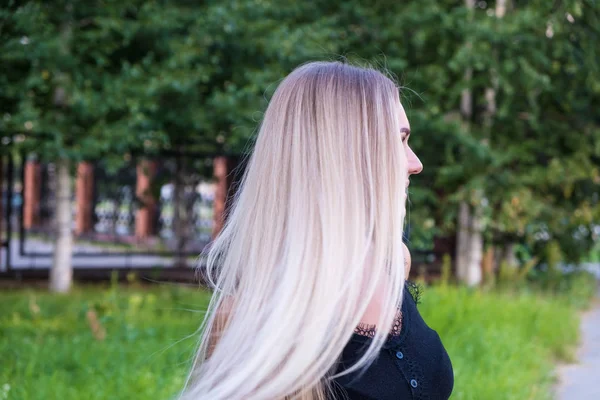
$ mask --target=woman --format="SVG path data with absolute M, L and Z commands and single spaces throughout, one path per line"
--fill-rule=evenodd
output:
M 192 400 L 371 399 L 448 399 L 453 381 L 451 365 L 437 334 L 425 325 L 404 282 L 408 272 L 402 241 L 406 196 L 410 175 L 421 172 L 422 165 L 407 143 L 411 131 L 395 83 L 376 70 L 332 62 L 316 62 L 297 68 L 279 85 L 265 113 L 255 147 L 224 228 L 207 253 L 207 273 L 215 288 L 196 359 L 181 399 Z

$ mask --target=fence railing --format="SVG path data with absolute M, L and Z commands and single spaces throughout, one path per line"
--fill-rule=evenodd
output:
M 176 265 L 195 265 L 195 260 L 222 225 L 228 196 L 232 196 L 233 176 L 232 170 L 237 164 L 235 157 L 194 154 L 170 155 L 151 158 L 132 157 L 117 168 L 100 161 L 78 163 L 73 170 L 71 203 L 74 239 L 73 254 L 75 266 L 102 268 L 166 267 Z M 11 158 L 3 156 L 0 171 L 3 203 L 10 197 L 13 207 L 6 208 L 2 218 L 3 268 L 48 268 L 51 264 L 55 228 L 56 190 L 56 169 L 54 164 L 21 157 L 17 163 Z

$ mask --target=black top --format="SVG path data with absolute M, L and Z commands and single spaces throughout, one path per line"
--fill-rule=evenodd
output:
M 335 399 L 364 400 L 445 400 L 449 398 L 453 388 L 454 378 L 451 362 L 437 332 L 428 327 L 422 318 L 417 308 L 417 297 L 411 284 L 405 284 L 401 313 L 401 326 L 398 322 L 394 327 L 400 327 L 399 332 L 393 330 L 377 358 L 364 372 L 359 371 L 334 379 Z M 355 363 L 364 352 L 371 339 L 367 332 L 356 333 L 344 349 L 337 373 L 343 371 Z

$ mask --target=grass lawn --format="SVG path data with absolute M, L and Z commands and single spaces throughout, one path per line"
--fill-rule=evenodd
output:
M 452 359 L 455 376 L 455 384 L 452 399 L 471 399 L 475 400 L 490 399 L 513 399 L 517 400 L 538 399 L 551 399 L 554 380 L 554 367 L 558 361 L 572 361 L 579 336 L 579 313 L 575 304 L 559 298 L 541 297 L 532 293 L 492 292 L 488 293 L 476 292 L 463 288 L 449 287 L 438 287 L 425 290 L 420 310 L 428 324 L 439 333 Z
M 51 295 L 41 291 L 24 289 L 0 292 L 0 399 L 31 400 L 170 399 L 182 385 L 195 344 L 195 338 L 189 338 L 200 324 L 208 297 L 206 292 L 168 285 L 149 287 L 78 287 L 68 296 Z M 551 393 L 553 365 L 559 360 L 568 360 L 577 341 L 579 320 L 576 302 L 528 293 L 524 290 L 513 293 L 472 291 L 462 288 L 440 286 L 426 288 L 419 306 L 426 321 L 439 332 L 453 361 L 456 379 L 453 399 L 549 399 Z M 90 309 L 98 318 L 98 324 L 90 323 Z
M 172 397 L 183 384 L 189 360 L 196 342 L 194 338 L 185 338 L 196 331 L 204 315 L 200 312 L 206 305 L 209 296 L 204 292 L 165 285 L 161 287 L 143 288 L 120 288 L 78 287 L 68 296 L 52 295 L 39 291 L 21 290 L 0 293 L 0 399 L 35 400 L 166 399 Z M 87 311 L 94 309 L 102 328 L 94 334 L 88 320 Z M 106 337 L 101 341 L 94 336 L 101 337 L 103 329 Z M 2 397 L 3 384 L 5 393 L 8 387 L 8 396 Z

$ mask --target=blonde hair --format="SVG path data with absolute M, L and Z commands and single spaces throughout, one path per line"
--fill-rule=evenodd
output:
M 277 88 L 265 113 L 255 146 L 225 226 L 206 254 L 206 271 L 215 289 L 204 323 L 198 353 L 181 398 L 187 400 L 267 400 L 291 398 L 306 399 L 326 398 L 338 359 L 377 290 L 382 290 L 377 333 L 363 357 L 353 366 L 337 376 L 368 366 L 374 359 L 385 341 L 402 298 L 404 271 L 402 239 L 406 195 L 407 163 L 401 137 L 399 91 L 393 81 L 377 70 L 335 62 L 312 62 L 297 68 Z M 227 322 L 214 349 L 209 345 L 219 319 L 217 311 L 227 307 Z

